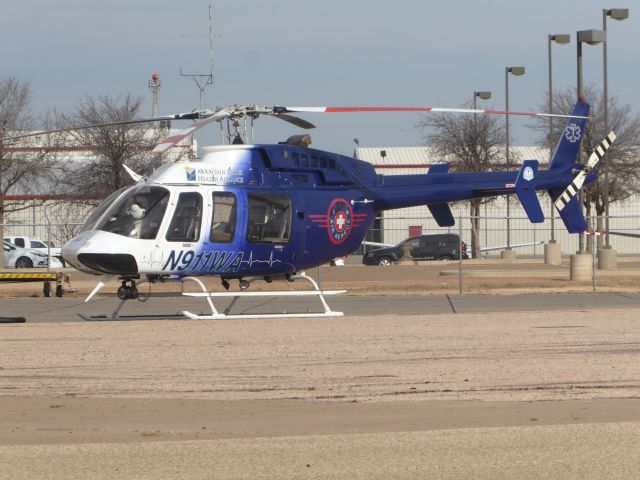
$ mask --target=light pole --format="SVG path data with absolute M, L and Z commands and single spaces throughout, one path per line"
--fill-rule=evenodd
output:
M 608 42 L 605 41 L 603 45 L 603 64 L 604 76 L 603 91 L 603 100 L 604 134 L 608 134 L 609 130 L 608 117 L 608 78 L 607 55 L 607 46 Z M 604 161 L 604 193 L 605 221 L 605 230 L 607 234 L 605 236 L 605 246 L 610 249 L 610 241 L 608 233 L 610 225 L 609 220 L 609 161 Z M 603 31 L 606 38 L 607 24 L 606 20 L 608 16 L 615 20 L 623 20 L 629 17 L 629 9 L 603 9 Z
M 477 99 L 478 97 L 484 100 L 489 100 L 493 94 L 489 91 L 474 91 L 473 98 L 473 109 L 476 110 L 477 108 Z M 472 224 L 473 228 L 477 233 L 477 228 L 479 225 L 479 218 L 472 218 Z M 474 131 L 477 125 L 476 120 L 477 120 L 474 113 Z M 485 218 L 485 236 L 487 231 L 487 219 Z M 486 218 L 486 202 L 485 204 L 485 216 Z M 479 243 L 479 236 L 477 239 Z M 485 239 L 485 245 L 486 243 L 486 237 Z M 479 207 L 478 210 L 479 213 Z M 473 236 L 473 230 L 472 233 Z
M 509 112 L 509 74 L 516 76 L 520 76 L 525 74 L 525 68 L 523 65 L 518 67 L 505 67 L 505 111 Z M 505 117 L 506 127 L 505 141 L 506 151 L 505 149 L 506 157 L 506 169 L 509 171 L 510 167 L 509 144 L 510 140 L 509 135 L 509 117 L 508 113 Z M 510 225 L 510 198 L 508 195 L 506 199 L 507 215 L 507 246 L 506 250 L 511 250 Z
M 570 41 L 570 34 L 556 34 L 548 36 L 548 113 L 553 113 L 553 99 L 552 76 L 552 43 L 563 44 L 568 44 Z M 553 144 L 552 140 L 553 124 L 553 118 L 549 117 L 549 161 L 550 163 L 553 153 Z M 555 233 L 554 222 L 555 208 L 552 201 L 550 214 L 551 224 L 551 243 L 555 243 Z
M 489 91 L 474 91 L 473 100 L 473 110 L 477 109 L 477 102 L 476 98 L 478 97 L 482 99 L 483 100 L 487 100 L 491 98 L 492 93 Z
M 596 45 L 600 43 L 606 42 L 606 35 L 604 31 L 600 30 L 583 30 L 576 33 L 577 53 L 577 87 L 578 99 L 580 102 L 584 95 L 582 69 L 582 43 L 586 43 L 589 45 Z M 584 252 L 584 244 L 585 242 L 584 233 L 579 233 L 579 253 Z M 583 194 L 581 188 L 579 196 L 579 200 L 581 209 L 583 204 Z M 581 164 L 582 148 L 579 148 L 578 157 L 577 161 Z

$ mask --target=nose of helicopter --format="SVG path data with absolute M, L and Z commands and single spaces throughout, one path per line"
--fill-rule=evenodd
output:
M 64 260 L 79 270 L 95 274 L 137 275 L 138 267 L 135 257 L 128 253 L 123 253 L 124 249 L 122 244 L 123 237 L 108 232 L 98 231 L 87 231 L 78 235 L 62 246 L 62 255 Z

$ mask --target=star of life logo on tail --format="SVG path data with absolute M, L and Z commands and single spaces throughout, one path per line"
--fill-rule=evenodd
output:
M 581 129 L 577 124 L 571 123 L 565 127 L 564 136 L 569 142 L 574 143 L 580 140 L 582 134 Z

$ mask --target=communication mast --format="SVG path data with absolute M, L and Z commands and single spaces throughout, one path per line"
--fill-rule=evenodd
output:
M 199 108 L 204 109 L 203 100 L 206 88 L 206 87 L 213 84 L 213 38 L 212 29 L 213 22 L 212 20 L 213 0 L 209 0 L 209 13 L 208 22 L 209 30 L 208 34 L 209 42 L 209 61 L 210 71 L 206 74 L 191 74 L 183 73 L 181 68 L 180 71 L 180 76 L 187 77 L 191 77 L 199 89 L 200 97 L 200 103 Z
M 160 78 L 158 73 L 154 72 L 151 76 L 148 85 L 152 93 L 152 117 L 158 117 L 158 107 L 159 101 L 158 92 L 161 86 Z

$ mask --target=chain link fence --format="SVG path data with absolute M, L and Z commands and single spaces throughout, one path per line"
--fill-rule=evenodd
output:
M 526 216 L 511 216 L 507 229 L 507 216 L 456 216 L 456 225 L 449 227 L 439 227 L 426 211 L 425 216 L 379 216 L 367 236 L 361 254 L 378 247 L 395 245 L 407 238 L 422 235 L 446 233 L 459 234 L 471 251 L 473 232 L 472 220 L 477 218 L 480 227 L 477 232 L 478 243 L 483 256 L 499 255 L 501 251 L 509 246 L 516 251 L 517 256 L 536 257 L 544 257 L 544 244 L 552 240 L 559 244 L 562 255 L 575 254 L 579 249 L 579 234 L 568 234 L 560 220 L 556 218 L 553 227 L 549 219 L 539 224 L 532 224 Z M 640 223 L 638 215 L 610 216 L 609 245 L 621 256 L 631 256 L 640 255 Z M 596 236 L 596 250 L 605 244 L 606 232 L 591 226 L 604 225 L 606 218 L 591 217 L 588 222 L 590 232 L 602 233 Z M 591 239 L 584 239 L 585 250 L 591 251 Z
M 476 223 L 468 214 L 468 206 L 461 203 L 451 207 L 457 224 L 448 228 L 439 227 L 433 219 L 427 207 L 416 207 L 394 211 L 388 211 L 376 219 L 363 244 L 356 253 L 363 256 L 364 262 L 373 250 L 396 245 L 410 237 L 425 235 L 435 235 L 433 244 L 404 246 L 406 252 L 415 260 L 444 258 L 459 261 L 459 291 L 463 290 L 462 286 L 466 257 L 474 257 L 473 245 L 481 258 L 500 258 L 502 250 L 510 246 L 518 259 L 536 259 L 543 263 L 546 243 L 553 239 L 558 245 L 565 262 L 580 249 L 579 235 L 567 233 L 561 220 L 556 216 L 552 218 L 548 215 L 544 222 L 534 225 L 523 215 L 512 215 L 507 223 L 507 218 L 499 202 L 480 207 L 482 214 Z M 41 205 L 15 212 L 2 227 L 5 238 L 12 236 L 25 236 L 43 241 L 52 246 L 60 247 L 79 232 L 84 219 L 91 207 L 67 208 L 59 205 Z M 627 208 L 626 213 L 613 215 L 609 219 L 610 230 L 608 242 L 619 258 L 640 256 L 640 213 L 635 215 L 632 208 Z M 606 236 L 588 236 L 583 237 L 584 250 L 589 253 L 595 245 L 597 251 L 606 243 Z M 602 229 L 606 219 L 593 217 L 589 219 L 590 228 Z M 451 249 L 451 239 L 445 240 L 446 235 L 454 235 L 458 245 Z M 474 222 L 478 227 L 476 231 L 472 230 Z M 477 246 L 472 241 L 475 233 Z M 395 263 L 400 258 L 394 258 L 391 263 Z M 67 221 L 51 221 L 61 219 Z

